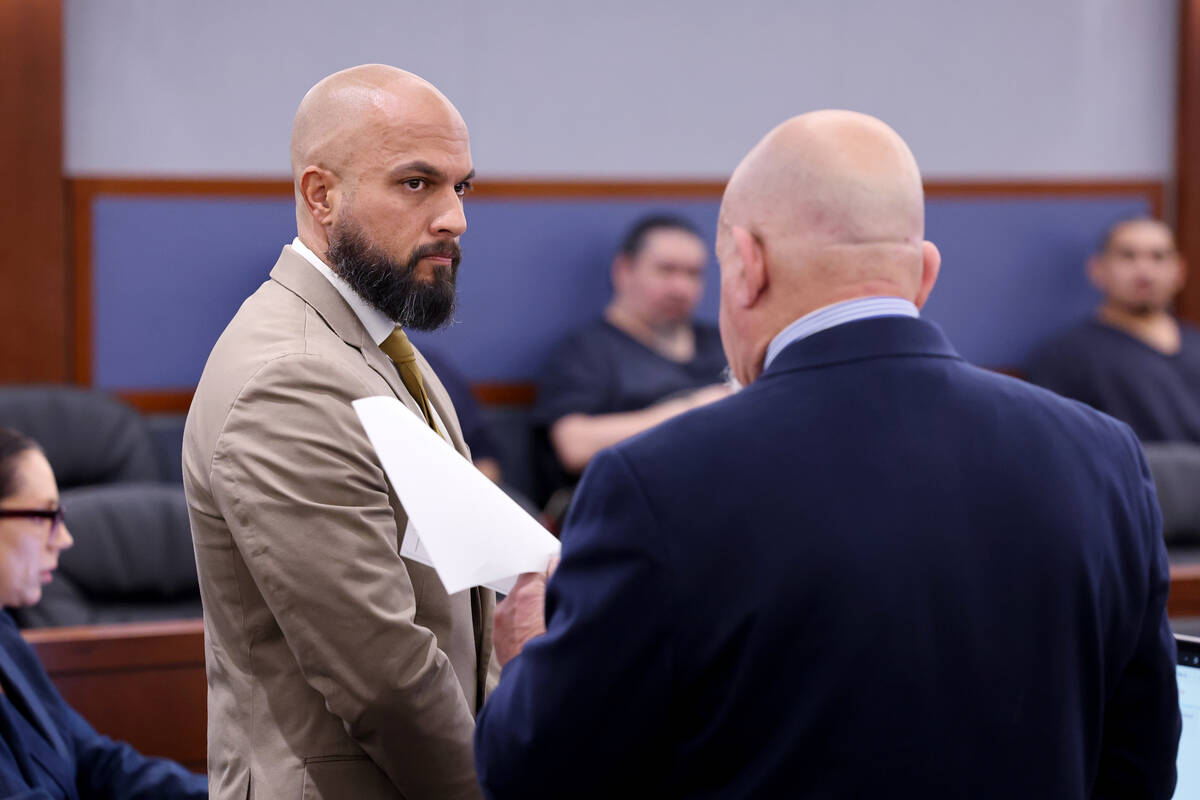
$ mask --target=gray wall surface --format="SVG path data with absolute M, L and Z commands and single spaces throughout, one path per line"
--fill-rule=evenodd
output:
M 1166 178 L 1172 173 L 1178 4 L 1171 0 L 1009 0 L 1003 3 L 950 0 L 696 0 L 611 0 L 600 4 L 565 0 L 441 0 L 417 3 L 406 0 L 65 0 L 66 110 L 65 168 L 68 175 L 284 176 L 288 172 L 286 144 L 292 113 L 307 87 L 328 73 L 357 63 L 379 61 L 411 69 L 433 81 L 458 105 L 471 128 L 475 162 L 482 177 L 723 178 L 764 131 L 792 114 L 820 107 L 847 107 L 881 116 L 909 140 L 928 178 Z

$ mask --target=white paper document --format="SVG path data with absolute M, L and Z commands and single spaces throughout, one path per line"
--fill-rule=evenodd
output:
M 352 403 L 411 522 L 400 553 L 435 568 L 447 592 L 452 594 L 479 584 L 507 594 L 519 573 L 544 571 L 560 550 L 559 541 L 395 397 L 376 396 L 357 400 Z

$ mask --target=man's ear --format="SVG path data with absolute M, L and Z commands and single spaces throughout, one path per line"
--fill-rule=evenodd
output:
M 923 241 L 922 246 L 922 272 L 917 294 L 914 300 L 914 305 L 919 309 L 923 307 L 932 291 L 940 271 L 941 258 L 939 249 L 931 241 Z
M 730 230 L 738 257 L 738 262 L 733 279 L 733 300 L 739 307 L 748 308 L 754 306 L 761 298 L 769 284 L 769 277 L 767 273 L 765 250 L 760 240 L 747 229 L 737 226 L 731 226 Z
M 301 174 L 299 182 L 299 190 L 306 208 L 316 227 L 325 227 L 332 223 L 334 199 L 331 195 L 335 193 L 337 178 L 331 171 L 310 164 Z

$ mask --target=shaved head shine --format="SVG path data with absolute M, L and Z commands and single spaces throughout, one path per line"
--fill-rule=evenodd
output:
M 721 327 L 727 355 L 737 377 L 745 384 L 758 375 L 769 340 L 792 321 L 819 308 L 860 297 L 887 296 L 906 299 L 921 307 L 932 288 L 941 260 L 936 248 L 924 239 L 924 201 L 921 177 L 913 154 L 898 134 L 877 118 L 851 111 L 823 110 L 792 117 L 769 132 L 746 156 L 733 173 L 724 193 L 718 227 L 717 248 L 722 267 Z
M 906 144 L 891 128 L 873 117 L 854 112 L 830 110 L 795 116 L 776 127 L 749 153 L 731 177 L 722 207 L 730 222 L 757 229 L 766 237 L 800 237 L 814 244 L 920 243 L 924 233 L 924 206 L 922 184 L 916 161 Z
M 444 125 L 466 137 L 466 125 L 450 101 L 429 82 L 410 72 L 386 65 L 370 64 L 353 67 L 333 74 L 314 85 L 303 98 L 294 117 L 290 145 L 291 165 L 296 181 L 307 166 L 314 165 L 340 173 L 346 172 L 352 165 L 356 154 L 374 150 L 370 143 L 362 141 L 400 118 L 407 126 Z

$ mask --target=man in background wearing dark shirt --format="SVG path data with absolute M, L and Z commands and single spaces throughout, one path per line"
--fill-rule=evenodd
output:
M 540 380 L 533 422 L 546 433 L 555 458 L 573 483 L 595 453 L 681 413 L 725 396 L 729 391 L 719 382 L 726 362 L 716 327 L 692 319 L 704 290 L 704 272 L 710 251 L 696 228 L 683 217 L 656 215 L 641 219 L 629 230 L 612 265 L 613 297 L 602 316 L 574 332 L 555 350 Z
M 1183 285 L 1185 268 L 1170 228 L 1162 222 L 1144 217 L 1119 221 L 1108 230 L 1102 251 L 1088 261 L 1088 277 L 1105 297 L 1095 315 L 1041 347 L 1026 370 L 1030 381 L 1086 403 L 1129 424 L 1142 441 L 1157 484 L 1168 537 L 1184 531 L 1200 535 L 1200 405 L 1200 329 L 1179 321 L 1171 312 L 1172 301 Z

